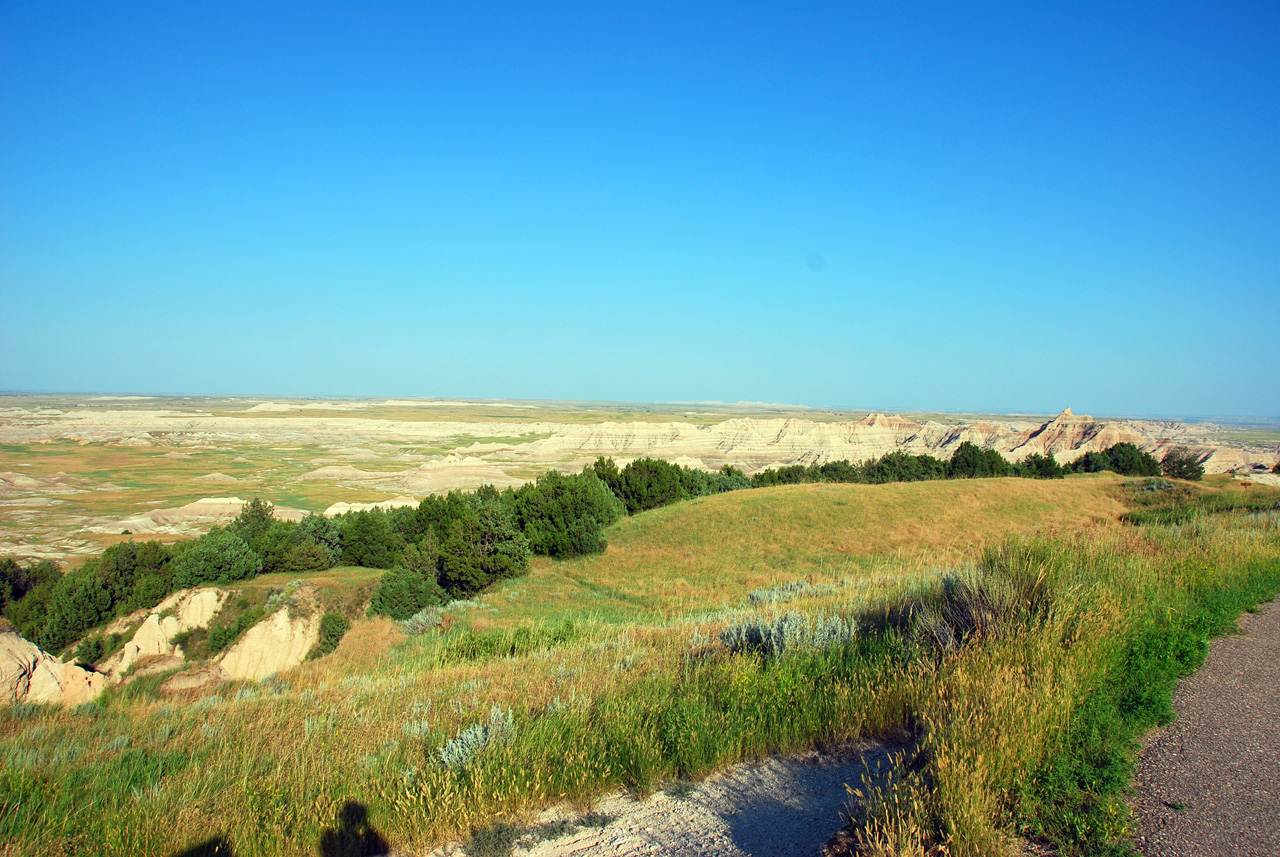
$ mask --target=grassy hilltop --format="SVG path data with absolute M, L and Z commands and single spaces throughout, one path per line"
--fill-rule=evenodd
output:
M 699 777 L 737 760 L 906 729 L 918 753 L 892 790 L 875 797 L 860 830 L 870 854 L 991 854 L 1017 836 L 1047 836 L 1068 853 L 1123 849 L 1130 821 L 1123 801 L 1132 739 L 1167 715 L 1171 686 L 1240 611 L 1280 589 L 1280 517 L 1271 507 L 1278 497 L 1223 484 L 1172 498 L 1104 474 L 1053 480 L 985 479 L 880 485 L 809 484 L 740 491 L 688 501 L 624 518 L 609 528 L 606 553 L 559 562 L 536 556 L 528 574 L 443 610 L 436 626 L 410 636 L 388 618 L 358 620 L 333 654 L 268 681 L 164 697 L 155 675 L 113 689 L 92 705 L 66 710 L 19 706 L 0 713 L 0 840 L 27 854 L 165 854 L 221 836 L 239 854 L 312 854 L 348 800 L 367 805 L 370 823 L 400 849 L 421 850 L 567 799 L 585 808 L 595 796 L 620 787 L 645 793 L 676 777 Z M 264 575 L 239 586 L 261 592 L 299 578 L 318 584 L 336 600 L 368 592 L 378 572 L 341 568 L 298 575 Z

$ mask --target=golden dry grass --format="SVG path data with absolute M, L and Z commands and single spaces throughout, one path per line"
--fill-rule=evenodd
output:
M 669 617 L 741 600 L 752 590 L 798 579 L 833 580 L 865 574 L 869 567 L 890 558 L 915 566 L 947 567 L 972 555 L 976 548 L 1016 535 L 1065 535 L 1114 526 L 1127 507 L 1122 500 L 1117 476 L 1092 476 L 1050 481 L 996 479 L 878 485 L 800 485 L 726 493 L 652 511 L 620 521 L 608 534 L 610 546 L 604 555 L 563 562 L 535 557 L 529 577 L 502 585 L 489 601 L 503 606 L 496 623 L 548 618 L 552 613 L 589 613 L 622 621 L 633 621 L 637 613 Z

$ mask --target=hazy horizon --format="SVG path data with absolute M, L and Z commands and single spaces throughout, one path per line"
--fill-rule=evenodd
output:
M 232 393 L 146 392 L 119 390 L 64 391 L 54 390 L 0 390 L 0 397 L 58 398 L 63 397 L 126 401 L 177 399 L 258 402 L 368 402 L 375 405 L 384 402 L 430 402 L 487 405 L 514 404 L 540 406 L 682 407 L 699 406 L 744 410 L 812 411 L 818 413 L 909 415 L 983 416 L 1051 418 L 1069 408 L 1075 415 L 1088 415 L 1100 420 L 1143 420 L 1197 423 L 1227 422 L 1243 425 L 1267 425 L 1280 422 L 1280 416 L 1260 414 L 1220 414 L 1198 415 L 1167 413 L 1106 412 L 1068 404 L 1055 409 L 1038 411 L 1014 409 L 1006 410 L 954 409 L 892 405 L 838 405 L 756 401 L 690 400 L 637 400 L 456 396 L 439 396 L 408 394 L 353 394 L 319 395 L 280 393 Z

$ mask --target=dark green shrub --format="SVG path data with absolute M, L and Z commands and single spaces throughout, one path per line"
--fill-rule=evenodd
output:
M 285 571 L 286 555 L 296 547 L 300 546 L 295 536 L 296 524 L 288 521 L 274 521 L 253 538 L 245 538 L 251 549 L 262 559 L 263 565 L 262 573 L 273 573 Z
M 24 566 L 11 558 L 0 559 L 0 613 L 12 622 L 19 632 L 29 640 L 34 639 L 34 634 L 43 624 L 47 615 L 47 603 L 55 585 L 62 575 L 59 565 L 49 560 L 43 560 Z
M 921 481 L 947 478 L 947 463 L 927 454 L 911 455 L 899 450 L 894 450 L 885 454 L 878 459 L 866 462 L 855 468 L 849 468 L 848 478 L 825 478 L 824 481 L 837 481 L 864 482 L 874 484 Z M 826 476 L 828 465 L 823 465 L 819 470 Z M 836 465 L 848 465 L 848 462 L 837 462 Z
M 248 543 L 252 544 L 257 539 L 263 536 L 274 523 L 278 523 L 274 516 L 274 507 L 269 503 L 255 496 L 250 502 L 243 504 L 240 514 L 228 527 Z
M 1184 447 L 1176 447 L 1169 450 L 1162 461 L 1161 468 L 1164 476 L 1191 481 L 1199 481 L 1204 475 L 1204 467 L 1194 452 Z
M 1161 467 L 1154 457 L 1142 451 L 1132 443 L 1124 442 L 1112 446 L 1106 451 L 1110 461 L 1109 469 L 1121 475 L 1132 476 L 1161 476 Z
M 445 593 L 433 575 L 427 575 L 421 571 L 397 566 L 384 573 L 371 598 L 370 613 L 384 615 L 397 620 L 406 620 L 423 608 L 443 604 L 447 599 Z
M 688 498 L 689 494 L 683 483 L 679 466 L 660 459 L 640 458 L 626 465 L 620 473 L 621 493 L 617 495 L 626 505 L 630 514 L 660 507 Z
M 1037 453 L 1033 453 L 1014 466 L 1015 474 L 1023 477 L 1044 479 L 1055 478 L 1063 478 L 1066 470 L 1057 463 L 1053 455 L 1044 456 Z
M 307 659 L 315 659 L 326 655 L 334 651 L 342 638 L 351 626 L 350 621 L 340 613 L 325 613 L 320 621 L 318 641 L 309 654 Z
M 520 531 L 510 503 L 491 486 L 484 486 L 466 498 L 464 505 L 454 512 L 457 516 L 452 522 L 447 537 L 442 541 L 439 583 L 453 598 L 465 598 L 479 591 L 495 581 L 520 575 L 527 571 L 531 552 L 527 538 Z
M 338 521 L 319 513 L 310 513 L 297 524 L 293 534 L 297 544 L 302 545 L 312 543 L 329 553 L 329 567 L 336 565 L 341 557 L 341 527 Z
M 948 466 L 948 475 L 952 478 L 967 478 L 996 477 L 1008 475 L 1011 467 L 1001 454 L 994 450 L 984 450 L 969 441 L 964 441 L 956 450 Z
M 433 579 L 438 575 L 440 560 L 440 547 L 433 530 L 428 529 L 418 541 L 405 547 L 401 554 L 401 565 L 407 568 L 428 576 Z
M 9 557 L 0 561 L 0 581 L 9 584 L 12 600 L 17 601 L 22 599 L 30 592 L 39 586 L 48 582 L 56 582 L 62 575 L 59 565 L 51 560 L 41 560 L 24 566 Z
M 689 497 L 707 496 L 750 487 L 751 483 L 742 471 L 727 465 L 715 472 L 676 465 L 679 469 L 680 483 Z
M 1161 476 L 1161 465 L 1153 456 L 1140 450 L 1131 442 L 1120 443 L 1101 451 L 1086 453 L 1075 461 L 1071 468 L 1076 473 L 1092 473 L 1109 471 L 1128 476 Z
M 617 497 L 622 498 L 622 478 L 619 470 L 612 458 L 604 456 L 599 456 L 593 465 L 588 465 L 596 476 L 602 480 Z
M 262 560 L 239 535 L 229 529 L 216 527 L 188 547 L 174 563 L 173 574 L 174 584 L 181 589 L 211 582 L 226 583 L 252 578 L 262 571 Z
M 589 466 L 579 475 L 550 471 L 535 482 L 526 484 L 515 491 L 513 497 L 513 509 L 517 523 L 527 539 L 532 553 L 554 557 L 565 557 L 602 551 L 606 545 L 602 530 L 625 514 L 625 506 Z
M 106 646 L 101 636 L 94 636 L 85 639 L 77 646 L 74 657 L 76 663 L 89 666 L 94 665 L 106 655 Z
M 216 654 L 227 648 L 239 638 L 242 634 L 264 617 L 264 608 L 260 605 L 250 605 L 247 599 L 242 598 L 236 606 L 242 610 L 232 621 L 211 625 L 204 643 L 208 654 Z
M 404 547 L 404 538 L 394 531 L 388 514 L 379 508 L 372 510 L 351 512 L 341 516 L 341 560 L 342 564 L 374 568 L 390 568 L 394 563 L 396 556 Z
M 778 468 L 772 468 L 758 472 L 751 477 L 752 487 L 769 487 L 792 484 L 800 484 L 812 481 L 809 469 L 802 465 L 790 465 Z
M 58 653 L 70 643 L 111 615 L 112 603 L 111 595 L 94 573 L 90 562 L 82 568 L 61 578 L 55 586 L 48 603 L 48 615 L 35 640 L 41 647 L 52 653 Z
M 276 570 L 285 573 L 297 573 L 322 570 L 332 567 L 332 556 L 326 549 L 315 543 L 309 541 L 301 544 L 291 546 L 283 554 Z

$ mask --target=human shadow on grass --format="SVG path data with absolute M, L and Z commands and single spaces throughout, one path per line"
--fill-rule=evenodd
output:
M 336 828 L 327 830 L 322 834 L 319 845 L 319 857 L 373 857 L 373 855 L 386 855 L 390 853 L 390 847 L 386 840 L 368 823 L 367 808 L 362 804 L 355 801 L 347 801 L 340 811 Z

